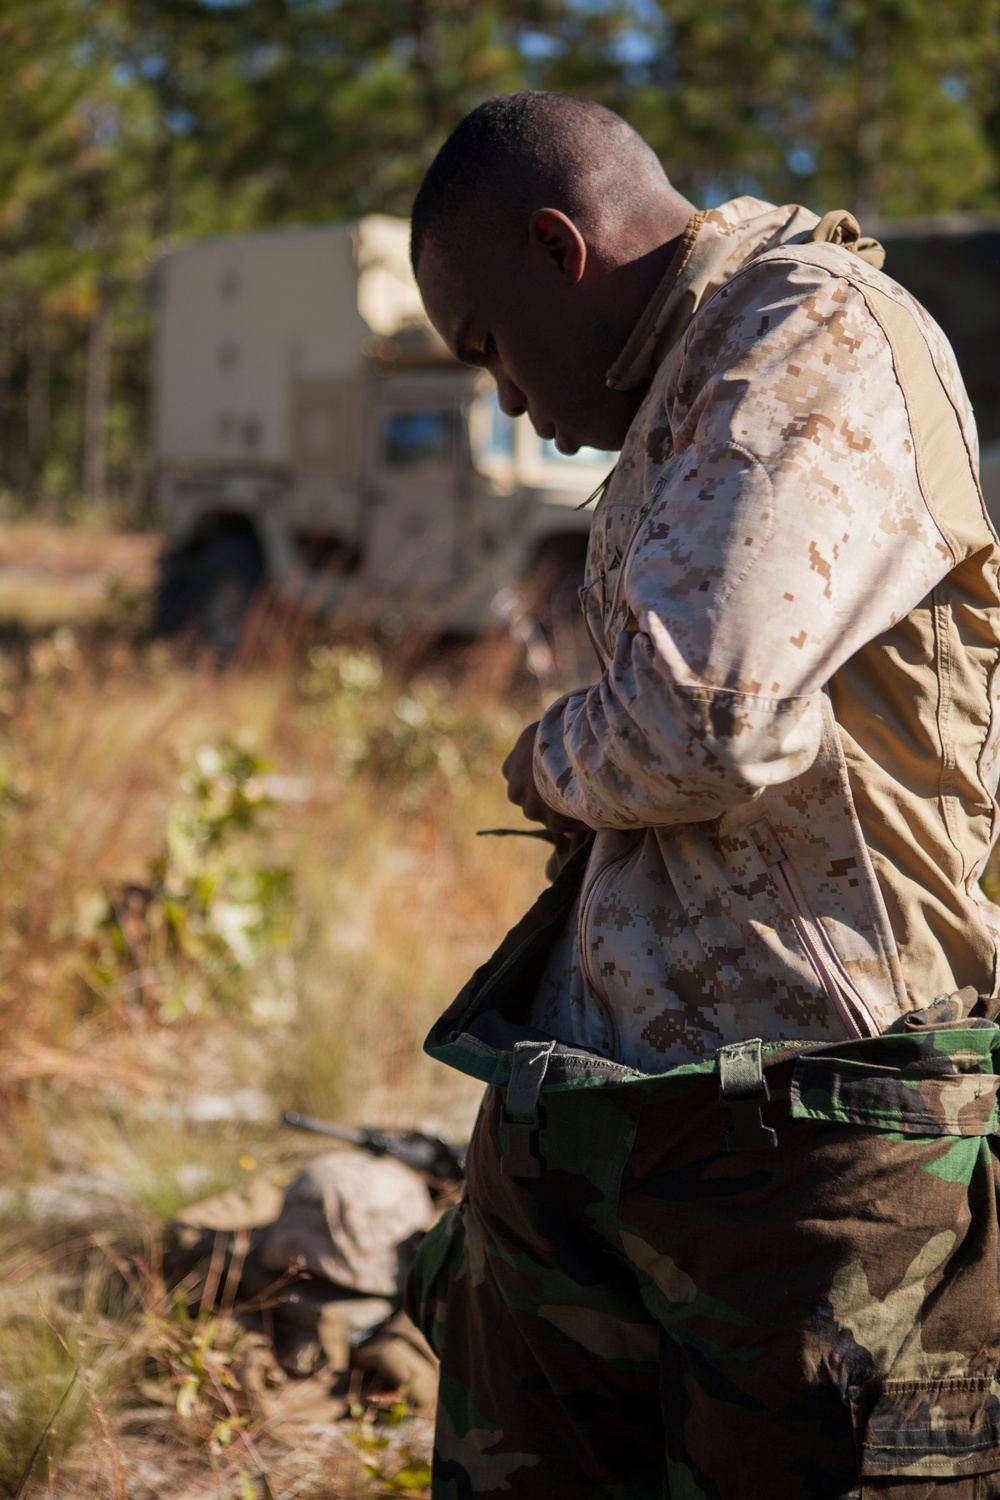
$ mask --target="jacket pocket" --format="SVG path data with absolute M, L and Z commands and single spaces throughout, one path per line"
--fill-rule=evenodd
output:
M 957 1500 L 989 1500 L 1000 1495 L 1000 1385 L 993 1376 L 914 1381 L 888 1380 L 849 1387 L 849 1399 L 861 1484 L 861 1500 L 877 1495 L 889 1495 L 894 1500 L 935 1500 L 946 1495 Z
M 773 829 L 765 819 L 751 825 L 748 830 L 766 866 L 773 885 L 794 926 L 814 971 L 847 1036 L 853 1039 L 878 1036 L 880 1030 L 865 1001 L 848 976 L 822 925 L 811 908 L 797 873 Z

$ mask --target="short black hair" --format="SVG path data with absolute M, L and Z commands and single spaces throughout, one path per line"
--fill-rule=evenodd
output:
M 477 107 L 461 121 L 440 149 L 425 176 L 412 208 L 411 259 L 415 271 L 427 242 L 441 238 L 452 229 L 459 211 L 473 203 L 494 223 L 543 206 L 558 208 L 576 218 L 587 215 L 589 189 L 601 178 L 604 198 L 621 199 L 627 194 L 631 170 L 639 159 L 663 175 L 652 149 L 622 117 L 590 100 L 542 90 L 497 95 Z

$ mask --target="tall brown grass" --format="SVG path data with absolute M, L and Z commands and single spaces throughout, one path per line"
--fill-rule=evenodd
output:
M 76 1365 L 43 1318 L 59 1328 L 75 1252 L 95 1232 L 119 1247 L 139 1235 L 150 1241 L 181 1204 L 284 1164 L 302 1145 L 277 1123 L 286 1106 L 347 1122 L 426 1127 L 460 1139 L 469 1129 L 480 1090 L 423 1057 L 420 1043 L 431 1021 L 543 885 L 544 847 L 533 841 L 476 839 L 476 829 L 514 823 L 498 767 L 537 700 L 505 643 L 413 665 L 362 645 L 272 646 L 225 673 L 160 646 L 137 647 L 107 634 L 90 643 L 63 629 L 0 654 L 0 1204 L 6 1229 L 0 1249 L 0 1354 L 25 1394 L 0 1456 L 0 1495 L 15 1492 L 14 1480 L 40 1444 L 24 1493 L 61 1493 L 57 1473 L 75 1441 L 104 1442 L 94 1414 L 104 1355 L 53 1417 L 56 1401 Z M 239 793 L 236 814 L 220 813 L 218 846 L 197 843 L 227 795 Z M 245 754 L 250 769 L 236 791 L 225 756 Z M 171 925 L 185 900 L 189 927 Z

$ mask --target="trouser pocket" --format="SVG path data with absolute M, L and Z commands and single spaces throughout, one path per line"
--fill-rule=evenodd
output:
M 996 1146 L 999 1076 L 993 1072 L 994 1029 L 945 1028 L 923 1035 L 888 1036 L 796 1059 L 789 1097 L 793 1119 L 860 1128 L 855 1150 L 868 1169 L 865 1192 L 873 1220 L 882 1226 L 881 1245 L 859 1224 L 857 1264 L 847 1261 L 833 1289 L 838 1320 L 873 1360 L 868 1379 L 848 1386 L 862 1500 L 880 1494 L 899 1500 L 1000 1500 L 1000 1383 L 994 1378 L 1000 1351 L 1000 1308 L 997 1295 Z
M 1000 1495 L 1000 1383 L 992 1376 L 934 1380 L 870 1382 L 851 1387 L 849 1393 L 861 1481 L 860 1498 L 891 1495 L 892 1500 L 923 1500 L 927 1497 L 947 1496 L 949 1500 L 992 1500 Z
M 467 1204 L 464 1200 L 445 1212 L 424 1237 L 407 1278 L 404 1294 L 404 1308 L 410 1318 L 424 1336 L 437 1356 L 441 1358 L 445 1307 L 451 1283 L 462 1267 L 465 1252 Z

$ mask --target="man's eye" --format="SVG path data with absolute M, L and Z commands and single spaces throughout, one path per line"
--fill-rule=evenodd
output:
M 496 356 L 497 350 L 495 342 L 492 335 L 487 335 L 484 346 L 483 354 L 485 359 L 488 360 Z

